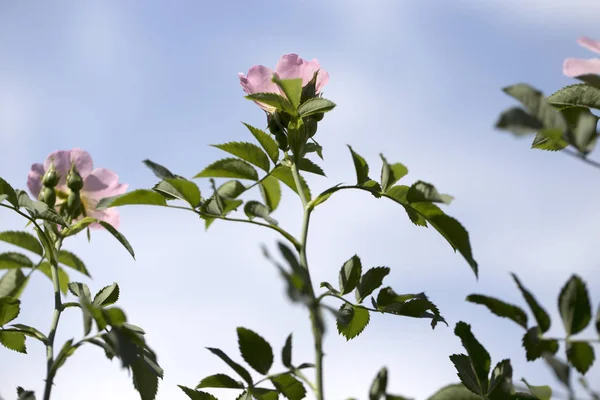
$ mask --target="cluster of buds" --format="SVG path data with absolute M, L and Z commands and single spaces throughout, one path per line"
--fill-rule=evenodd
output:
M 80 192 L 84 185 L 83 180 L 76 167 L 73 162 L 70 169 L 66 179 L 67 186 L 70 190 L 67 199 L 67 211 L 69 216 L 73 219 L 77 218 L 82 212 L 82 203 L 81 199 Z
M 72 219 L 76 219 L 81 214 L 83 210 L 80 192 L 85 184 L 74 163 L 71 166 L 66 178 L 66 185 L 69 191 L 66 202 L 59 204 L 62 215 L 68 216 Z M 43 185 L 38 197 L 38 199 L 48 205 L 49 207 L 54 208 L 57 204 L 57 187 L 61 177 L 56 168 L 54 161 L 53 159 L 49 167 L 41 179 Z M 64 194 L 61 193 L 61 197 L 64 198 Z
M 53 160 L 45 173 L 42 178 L 42 190 L 40 191 L 38 199 L 43 202 L 47 204 L 49 207 L 54 208 L 56 201 L 56 195 L 55 188 L 59 181 L 60 177 L 57 171 L 55 165 Z

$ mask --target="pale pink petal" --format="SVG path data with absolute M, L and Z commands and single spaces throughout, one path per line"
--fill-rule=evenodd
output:
M 119 229 L 120 223 L 120 214 L 118 208 L 108 208 L 110 209 L 98 210 L 90 210 L 87 214 L 92 217 L 110 224 L 116 229 Z M 95 223 L 90 225 L 90 228 L 95 229 L 104 229 L 101 224 Z
M 127 184 L 120 184 L 118 175 L 112 171 L 102 168 L 96 168 L 84 180 L 84 186 L 82 190 L 82 194 L 87 197 L 93 198 L 98 200 L 104 197 L 109 197 L 121 194 L 125 192 L 128 186 Z
M 37 199 L 42 188 L 42 178 L 45 173 L 44 166 L 40 163 L 32 164 L 31 168 L 28 174 L 27 185 L 31 194 Z
M 307 69 L 311 70 L 311 80 L 313 72 L 319 71 L 317 76 L 316 87 L 316 93 L 320 93 L 323 86 L 327 84 L 329 80 L 329 75 L 325 70 L 321 69 L 317 59 L 314 59 L 307 64 Z
M 279 88 L 272 80 L 273 76 L 273 72 L 271 69 L 261 65 L 257 65 L 250 68 L 246 77 L 240 73 L 239 76 L 240 82 L 245 92 L 249 94 L 258 93 L 275 93 L 280 94 Z
M 600 54 L 600 42 L 594 40 L 587 37 L 581 37 L 581 38 L 577 40 L 577 43 L 583 47 L 587 48 L 587 49 Z
M 572 77 L 576 77 L 584 75 L 593 74 L 600 75 L 600 59 L 577 59 L 569 58 L 564 61 L 563 66 L 563 73 L 567 76 Z
M 88 176 L 92 172 L 93 168 L 93 161 L 90 154 L 86 151 L 79 148 L 75 148 L 71 150 L 70 161 L 74 163 L 80 175 L 84 178 Z
M 313 77 L 315 72 L 319 70 L 319 74 L 317 78 L 316 91 L 318 93 L 322 87 L 326 84 L 329 78 L 328 73 L 322 70 L 317 59 L 314 59 L 309 62 L 304 61 L 303 59 L 296 54 L 293 53 L 282 56 L 278 62 L 275 69 L 278 76 L 282 79 L 288 79 L 301 78 L 304 87 Z
M 51 153 L 46 159 L 44 163 L 44 167 L 47 171 L 53 161 L 60 178 L 57 188 L 64 190 L 66 183 L 66 177 L 70 169 L 72 163 L 75 163 L 76 167 L 81 176 L 84 178 L 92 171 L 93 166 L 93 162 L 89 153 L 79 148 L 75 148 L 71 150 L 61 150 Z

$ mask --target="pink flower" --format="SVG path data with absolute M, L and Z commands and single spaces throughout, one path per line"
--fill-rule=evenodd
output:
M 600 59 L 596 58 L 592 59 L 579 59 L 569 58 L 564 61 L 563 68 L 563 73 L 570 77 L 577 77 L 590 74 L 600 75 Z M 600 42 L 591 39 L 586 37 L 583 37 L 577 40 L 578 44 L 596 53 L 600 54 Z
M 75 148 L 71 150 L 61 150 L 51 153 L 46 159 L 43 165 L 39 163 L 33 164 L 28 175 L 27 185 L 32 195 L 37 198 L 42 188 L 42 178 L 53 161 L 60 179 L 55 189 L 68 195 L 69 190 L 66 184 L 66 178 L 72 163 L 74 163 L 83 180 L 84 184 L 80 192 L 80 196 L 86 215 L 109 223 L 118 230 L 120 219 L 119 212 L 115 207 L 102 210 L 96 210 L 96 205 L 101 198 L 123 194 L 129 185 L 120 183 L 118 175 L 108 169 L 100 168 L 93 169 L 93 162 L 89 153 L 79 148 Z M 103 228 L 100 224 L 91 224 L 91 228 Z
M 278 62 L 274 71 L 269 68 L 262 65 L 256 65 L 250 68 L 246 77 L 241 73 L 238 74 L 242 88 L 247 94 L 262 93 L 276 93 L 286 96 L 272 80 L 273 74 L 276 73 L 280 79 L 288 79 L 301 78 L 304 87 L 312 78 L 315 72 L 319 70 L 316 83 L 316 93 L 320 92 L 322 87 L 329 81 L 329 75 L 326 71 L 322 70 L 317 59 L 306 62 L 295 53 L 283 55 Z M 274 107 L 262 103 L 256 102 L 261 108 L 270 113 L 275 111 Z

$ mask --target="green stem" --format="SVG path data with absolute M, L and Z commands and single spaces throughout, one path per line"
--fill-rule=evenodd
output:
M 309 282 L 311 296 L 313 301 L 309 308 L 311 324 L 314 338 L 315 354 L 316 384 L 316 394 L 317 400 L 324 400 L 323 367 L 323 322 L 320 313 L 319 304 L 316 298 L 313 287 L 311 282 Z M 292 163 L 291 169 L 295 184 L 304 209 L 299 255 L 300 255 L 300 266 L 306 269 L 310 280 L 310 277 L 307 259 L 307 244 L 308 232 L 312 207 L 310 207 L 305 195 L 300 177 L 299 171 L 296 163 Z

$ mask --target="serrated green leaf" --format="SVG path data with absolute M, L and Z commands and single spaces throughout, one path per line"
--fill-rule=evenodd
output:
M 0 297 L 13 297 L 18 298 L 24 289 L 28 282 L 28 278 L 23 273 L 21 269 L 11 269 L 6 272 L 0 279 Z
M 9 183 L 0 177 L 0 202 L 6 199 L 8 202 L 16 208 L 19 208 L 18 200 L 17 195 L 15 191 Z
M 271 175 L 279 180 L 286 185 L 295 192 L 298 193 L 294 179 L 291 171 L 289 167 L 279 165 L 272 170 Z M 300 180 L 302 184 L 303 190 L 308 202 L 311 198 L 311 193 L 309 188 L 306 182 L 302 176 L 300 176 Z
M 369 394 L 369 400 L 380 400 L 383 395 L 384 397 L 387 389 L 388 376 L 387 368 L 383 367 L 378 373 L 374 379 L 370 387 Z
M 117 302 L 119 297 L 119 287 L 117 283 L 113 283 L 113 284 L 105 287 L 98 291 L 94 298 L 92 303 L 97 306 L 103 306 L 101 307 L 107 306 L 113 304 Z
M 382 285 L 384 277 L 388 275 L 391 269 L 387 267 L 376 267 L 370 269 L 361 277 L 355 292 L 357 302 L 360 303 L 375 290 Z
M 554 355 L 558 351 L 559 345 L 557 341 L 552 339 L 542 339 L 542 333 L 539 327 L 536 326 L 528 330 L 523 337 L 522 344 L 526 351 L 526 357 L 528 361 L 533 361 L 543 356 L 547 353 Z
M 7 252 L 5 253 L 0 253 L 0 269 L 6 269 L 23 268 L 21 267 L 29 268 L 33 268 L 34 266 L 33 262 L 26 256 L 20 253 L 14 252 Z
M 8 297 L 0 297 L 0 327 L 6 324 L 15 319 L 19 315 L 20 311 L 20 301 L 15 298 L 6 296 Z
M 481 397 L 476 395 L 467 389 L 464 385 L 459 383 L 460 384 L 454 384 L 448 385 L 442 388 L 426 400 L 481 400 Z
M 43 255 L 43 248 L 36 237 L 31 234 L 27 232 L 21 231 L 5 231 L 0 233 L 0 240 L 14 245 L 30 251 L 41 256 Z
M 101 199 L 96 208 L 99 210 L 111 207 L 130 205 L 151 205 L 164 206 L 167 204 L 164 196 L 152 190 L 142 189 L 136 190 L 119 195 Z
M 298 166 L 299 169 L 304 171 L 323 176 L 326 176 L 322 168 L 313 162 L 309 159 L 305 158 L 302 158 L 299 163 Z
M 341 294 L 344 295 L 349 293 L 356 288 L 360 280 L 362 272 L 362 266 L 360 258 L 356 255 L 352 257 L 344 263 L 339 273 L 339 285 Z
M 69 276 L 63 268 L 58 267 L 58 274 L 60 291 L 64 294 L 66 294 L 68 290 L 68 286 L 70 282 Z M 37 270 L 44 274 L 49 278 L 51 282 L 53 281 L 52 274 L 52 268 L 51 264 L 45 261 L 38 266 Z
M 366 308 L 359 306 L 354 306 L 344 302 L 339 311 L 339 316 L 337 319 L 337 328 L 339 333 L 344 336 L 347 340 L 351 340 L 361 334 L 370 321 L 370 313 Z
M 335 108 L 336 104 L 329 100 L 325 99 L 321 97 L 314 97 L 306 101 L 298 108 L 298 112 L 300 116 L 305 117 L 316 114 L 323 113 L 330 111 Z
M 165 167 L 152 161 L 148 159 L 144 160 L 143 161 L 143 162 L 155 175 L 157 177 L 160 179 L 166 179 L 177 178 L 177 175 L 174 174 L 169 170 Z
M 13 324 L 12 327 L 16 328 L 21 332 L 27 336 L 35 338 L 39 340 L 43 343 L 45 344 L 47 339 L 47 337 L 41 332 L 35 328 L 27 325 L 21 324 Z
M 287 126 L 287 137 L 289 145 L 293 155 L 294 162 L 298 163 L 301 158 L 305 154 L 304 147 L 308 138 L 306 127 L 302 119 L 297 117 L 290 120 Z
M 243 367 L 235 362 L 221 350 L 216 348 L 207 348 L 209 351 L 216 355 L 227 364 L 241 377 L 250 385 L 254 384 L 253 383 L 251 376 L 247 370 Z
M 287 372 L 283 374 L 277 375 L 270 379 L 276 389 L 285 397 L 290 400 L 300 400 L 306 397 L 306 390 L 303 384 L 293 376 Z
M 287 338 L 284 346 L 282 350 L 282 364 L 286 367 L 291 369 L 292 367 L 292 334 L 290 334 Z
M 295 114 L 296 111 L 288 99 L 278 94 L 274 93 L 253 93 L 244 97 L 247 99 L 265 104 L 274 107 L 279 111 L 284 111 L 290 114 Z
M 92 302 L 91 293 L 88 286 L 86 284 L 79 282 L 71 282 L 68 286 L 70 292 L 76 297 L 85 299 L 88 302 Z
M 452 203 L 453 197 L 446 194 L 440 194 L 437 190 L 433 185 L 422 181 L 418 181 L 410 186 L 406 195 L 407 201 L 411 203 L 416 202 L 436 202 L 448 204 Z
M 323 160 L 322 147 L 315 142 L 316 143 L 310 142 L 305 145 L 305 149 L 306 153 L 309 153 L 316 152 L 318 157 L 322 160 Z
M 546 129 L 558 129 L 563 133 L 566 131 L 567 127 L 563 117 L 543 96 L 541 92 L 526 84 L 518 84 L 502 89 L 505 93 L 519 101 L 531 115 L 537 118 L 543 125 Z
M 489 387 L 489 382 L 488 377 L 491 365 L 491 359 L 489 354 L 484 347 L 475 337 L 471 331 L 470 325 L 461 321 L 456 324 L 454 332 L 461 340 L 463 346 L 466 350 L 471 364 L 477 378 L 478 388 L 481 392 L 475 392 L 478 394 L 486 394 Z
M 537 399 L 542 400 L 551 400 L 552 394 L 552 389 L 548 386 L 536 386 L 530 385 L 524 378 L 522 379 L 521 379 L 525 384 L 529 390 L 531 394 L 535 396 Z
M 59 250 L 58 255 L 58 262 L 66 266 L 70 267 L 79 272 L 91 278 L 91 276 L 85 265 L 81 259 L 80 259 L 74 254 L 66 250 Z
M 26 337 L 23 333 L 10 331 L 4 331 L 0 330 L 0 344 L 9 349 L 20 353 L 27 354 L 26 347 Z
M 558 151 L 563 149 L 567 147 L 568 143 L 563 137 L 564 132 L 558 129 L 542 129 L 537 133 L 531 146 L 533 149 L 537 149 L 549 151 Z
M 392 288 L 386 287 L 379 292 L 375 306 L 378 310 L 396 315 L 417 318 L 428 318 L 432 319 L 431 324 L 432 328 L 435 328 L 439 322 L 443 322 L 448 325 L 444 318 L 440 314 L 438 307 L 429 300 L 425 293 L 397 295 Z
M 400 163 L 389 164 L 383 154 L 379 154 L 382 160 L 381 181 L 381 187 L 383 192 L 387 192 L 397 181 L 409 173 L 407 167 Z
M 469 357 L 463 354 L 452 354 L 449 358 L 454 365 L 458 376 L 464 386 L 473 393 L 480 395 L 476 398 L 482 399 L 486 392 L 481 386 L 480 382 Z
M 541 357 L 543 357 L 546 363 L 552 370 L 558 380 L 566 387 L 570 390 L 571 386 L 570 375 L 571 369 L 569 365 L 550 354 L 545 354 Z
M 220 149 L 238 157 L 260 168 L 266 172 L 269 172 L 270 168 L 270 163 L 267 154 L 259 147 L 251 143 L 243 142 L 231 142 L 212 146 Z
M 520 307 L 507 303 L 495 298 L 483 295 L 475 294 L 467 296 L 466 301 L 486 306 L 492 313 L 500 317 L 509 318 L 527 330 L 527 325 L 528 319 L 527 315 Z
M 268 134 L 262 130 L 245 123 L 243 123 L 250 131 L 265 151 L 273 163 L 277 164 L 279 157 L 279 149 L 276 141 Z
M 337 294 L 340 294 L 340 292 L 333 287 L 330 283 L 326 282 L 321 282 L 320 285 L 321 288 L 326 288 L 329 292 Z
M 45 220 L 56 223 L 62 226 L 67 226 L 67 224 L 63 218 L 53 209 L 48 207 L 45 203 L 36 200 L 32 200 L 27 193 L 21 190 L 16 190 L 17 200 L 19 206 L 28 210 L 32 218 Z
M 261 388 L 249 388 L 248 390 L 253 397 L 258 400 L 277 400 L 278 398 L 278 394 L 279 394 L 276 390 Z M 249 400 L 252 398 L 250 396 Z
M 543 128 L 543 124 L 535 117 L 527 113 L 526 111 L 519 107 L 512 107 L 501 114 L 496 124 L 496 128 L 508 131 L 518 136 L 535 133 L 536 132 Z
M 597 141 L 598 136 L 596 130 L 598 119 L 596 115 L 592 114 L 588 108 L 580 107 L 567 107 L 559 111 L 564 117 L 570 130 L 567 137 L 570 144 L 577 148 L 582 154 L 587 154 L 593 150 Z
M 36 400 L 35 393 L 34 391 L 28 391 L 23 389 L 22 387 L 18 386 L 17 389 L 18 399 L 16 400 Z
M 176 178 L 167 178 L 155 185 L 153 189 L 170 199 L 178 199 L 186 202 L 195 208 L 200 204 L 201 196 L 201 192 L 196 184 L 186 179 Z
M 350 150 L 355 168 L 357 180 L 357 185 L 361 185 L 365 183 L 371 179 L 368 177 L 369 171 L 369 167 L 365 159 L 354 151 L 351 146 L 348 145 L 349 150 Z
M 243 358 L 253 369 L 262 374 L 266 375 L 271 367 L 273 362 L 273 352 L 271 346 L 266 340 L 256 333 L 246 328 L 238 327 L 237 329 L 239 349 Z
M 268 207 L 256 201 L 247 201 L 244 207 L 244 211 L 248 218 L 251 219 L 258 217 L 263 219 L 269 223 L 273 225 L 278 225 L 278 222 L 270 216 L 270 211 Z
M 85 217 L 73 224 L 67 228 L 63 229 L 61 233 L 65 237 L 72 236 L 80 232 L 85 229 L 90 225 L 97 222 L 96 218 L 89 217 Z
M 194 400 L 218 400 L 217 398 L 210 394 L 205 392 L 199 391 L 180 385 L 177 386 L 187 395 L 189 399 Z
M 258 173 L 250 164 L 242 160 L 235 158 L 226 158 L 217 161 L 211 164 L 202 171 L 194 176 L 194 178 L 206 177 L 219 178 L 233 178 L 246 179 L 255 181 L 258 180 Z
M 561 291 L 558 300 L 558 306 L 565 330 L 568 336 L 579 333 L 587 327 L 591 320 L 592 313 L 591 306 L 586 286 L 582 279 L 576 275 L 572 275 Z
M 535 298 L 521 283 L 516 274 L 512 273 L 510 274 L 517 285 L 527 303 L 535 318 L 541 332 L 544 333 L 548 331 L 551 325 L 551 321 L 549 316 L 545 310 L 541 307 Z
M 286 79 L 281 79 L 274 73 L 272 80 L 283 92 L 293 107 L 297 109 L 300 103 L 301 96 L 302 92 L 302 78 Z
M 140 395 L 141 400 L 155 400 L 158 389 L 158 377 L 155 371 L 151 367 L 147 362 L 154 362 L 151 360 L 147 360 L 146 358 L 138 357 L 131 365 L 132 378 L 135 388 Z
M 135 260 L 135 254 L 133 248 L 123 234 L 122 234 L 110 224 L 104 221 L 99 221 L 100 224 L 120 242 L 131 255 Z
M 512 367 L 509 359 L 506 359 L 499 362 L 492 371 L 488 393 L 488 398 L 491 400 L 504 400 L 510 397 L 513 391 L 512 377 L 513 373 Z
M 259 187 L 263 198 L 265 203 L 272 213 L 278 206 L 281 199 L 281 188 L 278 180 L 272 176 L 268 176 L 262 180 Z
M 586 374 L 593 364 L 595 359 L 594 349 L 588 342 L 584 341 L 569 341 L 566 345 L 566 352 L 568 361 L 576 370 L 582 374 Z
M 546 100 L 553 105 L 558 105 L 579 106 L 600 109 L 600 88 L 595 87 L 587 84 L 575 84 L 564 87 L 551 95 Z
M 225 374 L 216 374 L 203 378 L 200 382 L 196 387 L 196 389 L 207 388 L 223 388 L 242 389 L 244 388 L 243 384 L 237 381 Z

